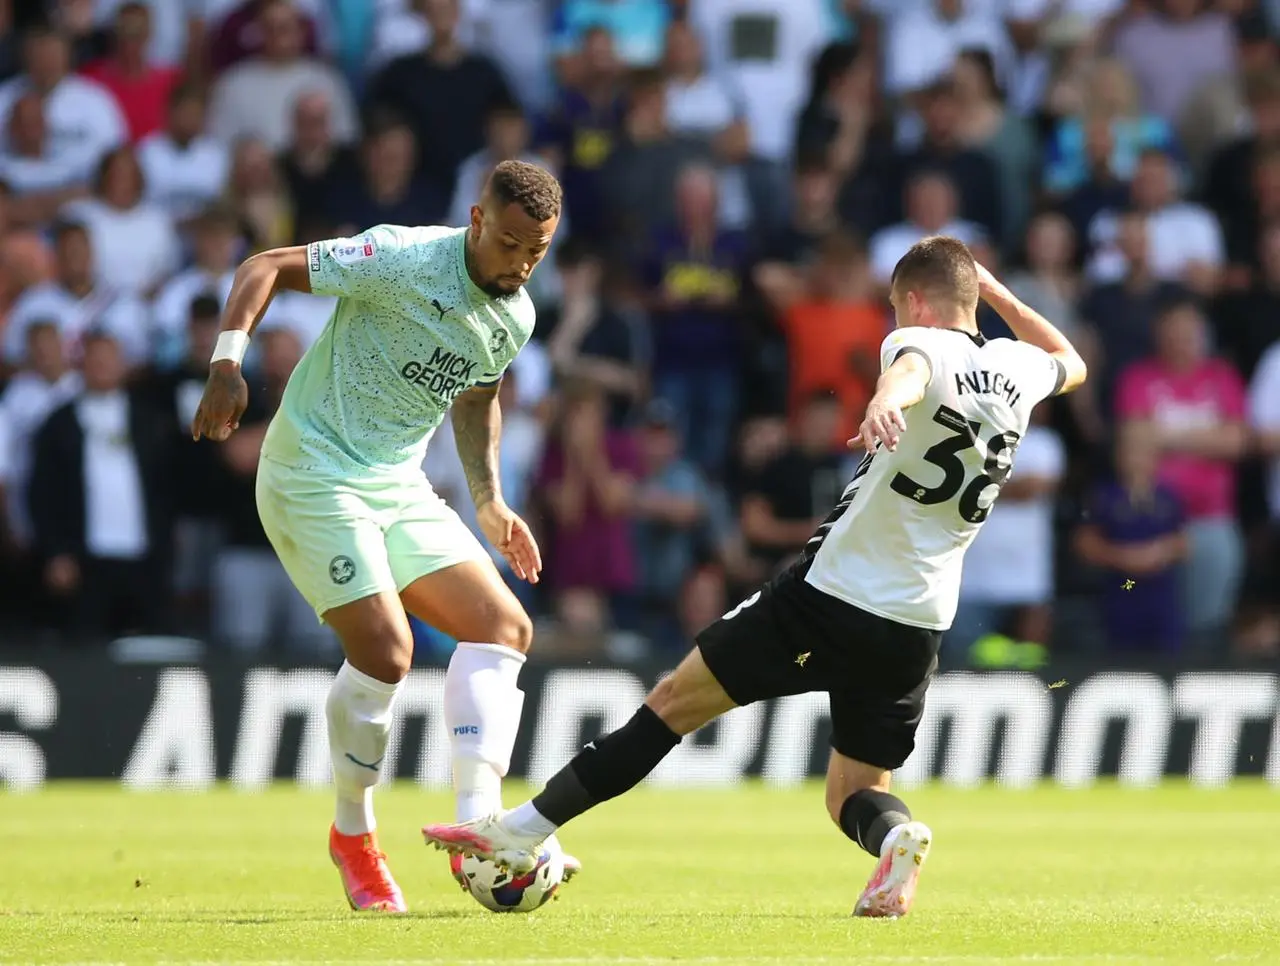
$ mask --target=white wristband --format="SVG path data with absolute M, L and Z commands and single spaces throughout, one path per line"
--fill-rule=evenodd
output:
M 234 362 L 238 365 L 242 364 L 245 355 L 250 341 L 248 333 L 240 330 L 230 330 L 219 333 L 213 354 L 211 359 L 211 363 L 227 360 Z

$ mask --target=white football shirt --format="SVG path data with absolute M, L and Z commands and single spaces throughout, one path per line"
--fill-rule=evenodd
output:
M 912 327 L 896 330 L 881 346 L 882 372 L 904 352 L 920 353 L 930 364 L 930 379 L 923 399 L 904 413 L 906 428 L 894 453 L 882 447 L 863 458 L 835 510 L 810 542 L 809 552 L 817 551 L 806 578 L 812 586 L 869 612 L 903 624 L 941 630 L 949 628 L 957 607 L 964 553 L 983 523 L 1012 467 L 1018 444 L 1026 433 L 1033 406 L 1060 389 L 1066 373 L 1058 361 L 1038 347 L 1006 339 L 981 342 L 958 330 Z

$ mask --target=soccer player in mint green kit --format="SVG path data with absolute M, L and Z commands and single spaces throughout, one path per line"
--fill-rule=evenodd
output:
M 240 367 L 251 333 L 278 289 L 339 297 L 325 331 L 297 366 L 265 437 L 257 477 L 257 503 L 265 531 L 294 584 L 341 640 L 346 655 L 326 702 L 337 806 L 328 846 L 352 908 L 403 912 L 406 904 L 377 844 L 372 798 L 388 739 L 394 695 L 411 667 L 412 640 L 407 613 L 459 640 L 444 682 L 444 719 L 449 732 L 458 819 L 470 819 L 497 809 L 523 706 L 517 678 L 533 636 L 531 621 L 476 538 L 431 488 L 420 467 L 432 433 L 448 410 L 483 534 L 500 551 L 518 577 L 536 584 L 543 564 L 528 526 L 504 503 L 497 475 L 501 418 L 497 395 L 503 372 L 531 336 L 536 312 L 523 286 L 545 255 L 558 225 L 563 194 L 554 176 L 534 165 L 509 160 L 494 169 L 466 228 L 376 226 L 358 236 L 263 252 L 246 260 L 237 270 L 204 395 L 193 422 L 193 437 L 224 441 L 237 427 L 249 393 Z

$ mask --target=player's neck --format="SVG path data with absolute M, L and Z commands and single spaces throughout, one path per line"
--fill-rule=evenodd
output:
M 958 331 L 971 336 L 977 336 L 980 331 L 975 316 L 960 316 L 949 319 L 939 319 L 936 323 L 936 328 Z
M 475 260 L 473 250 L 473 238 L 472 231 L 470 227 L 465 230 L 464 245 L 464 263 L 467 274 L 473 285 L 482 292 L 485 290 L 475 268 Z

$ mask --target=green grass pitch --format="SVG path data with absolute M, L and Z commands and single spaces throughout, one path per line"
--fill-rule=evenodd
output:
M 0 795 L 0 963 L 312 963 L 485 964 L 690 963 L 713 964 L 1121 964 L 1280 963 L 1280 792 L 1257 782 L 1214 791 L 1167 785 L 1151 792 L 1102 787 L 1086 791 L 925 788 L 905 796 L 935 833 L 935 844 L 912 916 L 898 922 L 852 920 L 848 912 L 872 864 L 826 818 L 818 785 L 783 791 L 750 784 L 738 790 L 678 791 L 645 788 L 595 811 L 566 830 L 561 840 L 587 864 L 582 877 L 562 890 L 562 899 L 529 916 L 489 914 L 454 886 L 444 857 L 422 845 L 418 825 L 451 816 L 450 797 L 403 784 L 380 792 L 379 814 L 384 847 L 414 912 L 406 917 L 360 917 L 348 911 L 325 849 L 330 796 L 281 786 L 259 796 L 226 790 L 196 795 L 129 793 L 110 785 L 54 784 L 32 795 Z M 524 790 L 508 787 L 509 803 Z

